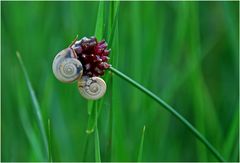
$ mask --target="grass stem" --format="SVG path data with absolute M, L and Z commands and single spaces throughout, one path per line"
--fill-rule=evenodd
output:
M 48 149 L 49 152 L 48 157 L 49 157 L 48 162 L 53 162 L 52 155 L 51 139 L 51 122 L 49 118 L 48 121 L 48 147 L 49 151 Z
M 138 162 L 142 162 L 142 158 L 143 148 L 144 141 L 145 131 L 145 124 L 142 131 L 142 133 L 141 140 L 139 149 L 138 154 L 137 162 L 138 160 Z
M 118 76 L 131 84 L 138 89 L 143 92 L 148 96 L 154 100 L 164 108 L 168 111 L 181 122 L 192 132 L 194 136 L 202 142 L 206 147 L 218 160 L 223 162 L 225 161 L 223 157 L 221 155 L 199 131 L 188 121 L 172 107 L 156 95 L 152 92 L 143 86 L 132 79 L 115 68 L 113 67 L 109 67 L 110 71 L 111 71 Z
M 114 17 L 112 26 L 110 35 L 109 40 L 109 44 L 108 44 L 110 48 L 112 47 L 114 36 L 117 23 L 119 11 L 120 2 L 118 1 L 116 1 L 116 7 L 115 16 Z
M 31 83 L 25 67 L 20 54 L 19 52 L 16 52 L 17 57 L 23 72 L 27 85 L 28 89 L 30 93 L 31 98 L 34 108 L 33 106 L 34 113 L 35 111 L 38 126 L 40 130 L 43 141 L 44 146 L 47 158 L 50 156 L 48 156 L 49 152 L 47 136 L 44 126 L 44 124 L 41 112 L 40 106 L 37 99 Z
M 94 110 L 96 115 L 95 116 L 95 121 L 96 119 L 95 126 L 95 161 L 97 162 L 101 162 L 100 146 L 99 138 L 98 127 L 98 121 L 97 123 L 98 119 L 98 106 L 96 101 L 96 104 L 94 108 L 96 110 Z

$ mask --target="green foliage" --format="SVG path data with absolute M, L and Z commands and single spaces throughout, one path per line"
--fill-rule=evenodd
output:
M 148 96 L 153 100 L 155 101 L 165 109 L 168 111 L 182 123 L 193 133 L 195 137 L 201 141 L 201 143 L 207 147 L 218 160 L 219 161 L 225 161 L 224 159 L 219 153 L 199 131 L 189 122 L 180 114 L 173 108 L 168 104 L 149 90 L 145 88 L 145 87 L 133 80 L 116 69 L 112 67 L 110 67 L 110 70 L 123 79 L 127 81 L 132 85 Z
M 144 141 L 145 131 L 145 127 L 144 125 L 142 133 L 141 140 L 138 153 L 138 159 L 137 157 L 138 162 L 141 162 L 142 160 L 143 147 Z
M 1 19 L 2 89 L 1 105 L 2 121 L 2 161 L 133 161 L 217 161 L 209 151 L 196 140 L 190 132 L 177 120 L 148 97 L 122 79 L 115 77 L 109 70 L 104 77 L 108 87 L 105 96 L 97 102 L 88 102 L 79 95 L 76 84 L 64 84 L 57 81 L 53 75 L 51 67 L 53 59 L 57 52 L 67 47 L 78 33 L 80 37 L 96 35 L 98 39 L 106 39 L 111 47 L 111 64 L 129 76 L 143 85 L 172 106 L 199 130 L 228 161 L 239 161 L 239 72 L 238 67 L 239 37 L 239 2 L 1 2 Z M 16 50 L 20 50 L 24 65 L 20 66 L 15 54 Z M 141 141 L 139 132 L 145 124 L 147 128 L 146 135 L 142 135 Z M 27 70 L 28 74 L 22 72 L 22 67 Z M 86 130 L 92 134 L 87 134 Z
M 40 108 L 39 103 L 37 100 L 35 93 L 32 86 L 28 75 L 25 67 L 22 60 L 21 56 L 19 52 L 16 53 L 17 56 L 24 75 L 31 98 L 32 104 L 33 102 L 33 107 L 37 121 L 38 126 L 40 130 L 42 138 L 42 142 L 44 145 L 45 152 L 46 156 L 45 156 L 45 160 L 47 160 L 46 158 L 48 158 L 49 150 L 48 142 L 43 120 Z M 26 129 L 26 132 L 28 132 L 28 129 Z M 23 118 L 23 122 L 25 119 L 26 118 Z

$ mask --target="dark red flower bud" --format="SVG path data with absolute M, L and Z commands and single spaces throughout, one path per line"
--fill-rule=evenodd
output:
M 111 50 L 111 49 L 107 50 L 104 50 L 103 55 L 108 56 Z
M 72 46 L 73 49 L 76 53 L 83 66 L 83 75 L 86 75 L 91 77 L 94 76 L 100 76 L 104 75 L 104 71 L 110 67 L 110 64 L 108 64 L 109 58 L 108 56 L 111 50 L 106 48 L 109 46 L 108 45 L 105 40 L 101 40 L 99 43 L 95 37 L 85 38 L 87 37 L 85 37 L 80 40 L 75 42 Z

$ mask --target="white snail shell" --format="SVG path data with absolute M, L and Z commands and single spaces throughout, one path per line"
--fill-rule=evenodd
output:
M 106 84 L 104 80 L 99 77 L 93 77 L 83 76 L 82 78 L 78 80 L 78 88 L 80 93 L 84 98 L 92 100 L 96 100 L 100 98 L 105 94 L 106 90 Z
M 73 82 L 74 81 L 79 78 L 81 78 L 83 71 L 83 67 L 81 63 L 76 57 L 76 56 L 71 48 L 66 48 L 57 54 L 54 59 L 52 67 L 55 77 L 62 82 L 67 83 Z

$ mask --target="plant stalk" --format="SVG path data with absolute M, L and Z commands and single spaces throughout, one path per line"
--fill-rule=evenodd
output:
M 45 129 L 42 115 L 39 103 L 37 99 L 31 83 L 25 67 L 20 54 L 19 52 L 16 52 L 17 57 L 24 75 L 28 89 L 32 100 L 33 105 L 33 109 L 36 115 L 37 123 L 38 127 L 39 127 L 42 138 L 43 139 L 43 143 L 45 150 L 47 158 L 49 158 L 49 154 L 48 141 L 46 131 Z
M 225 161 L 223 157 L 221 155 L 213 146 L 198 130 L 188 121 L 172 107 L 163 100 L 156 95 L 152 92 L 143 86 L 132 79 L 115 68 L 114 67 L 110 67 L 109 70 L 124 80 L 128 82 L 138 89 L 143 92 L 148 96 L 154 100 L 164 108 L 168 111 L 188 128 L 198 140 L 200 140 L 206 147 L 218 160 L 223 162 Z

